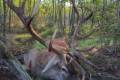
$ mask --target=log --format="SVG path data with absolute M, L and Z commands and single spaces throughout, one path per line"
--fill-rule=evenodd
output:
M 4 42 L 0 41 L 0 76 L 3 77 L 3 74 L 5 79 L 2 78 L 2 80 L 32 80 L 30 76 L 28 74 L 23 68 L 17 59 L 11 54 L 6 51 L 7 50 L 5 45 Z M 8 78 L 11 77 L 12 77 L 12 75 L 14 79 Z

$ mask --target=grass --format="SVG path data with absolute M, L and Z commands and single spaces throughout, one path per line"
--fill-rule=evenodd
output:
M 18 39 L 26 39 L 31 37 L 31 35 L 27 33 L 23 34 L 24 33 L 20 34 L 15 34 L 15 36 L 13 38 L 14 45 L 15 44 L 18 46 L 22 46 L 27 44 L 25 43 L 21 43 L 15 40 Z
M 26 39 L 31 37 L 32 36 L 28 33 L 24 33 L 26 34 L 16 34 L 14 38 L 15 39 L 13 39 L 15 44 L 21 46 L 26 44 L 24 43 L 20 43 L 17 41 L 15 40 L 18 39 Z M 46 47 L 44 47 L 44 46 L 37 41 L 34 41 L 34 44 L 33 42 L 31 46 L 34 48 L 40 49 L 40 50 Z
M 98 45 L 97 39 L 88 39 L 86 40 L 82 40 L 78 42 L 80 44 L 78 45 L 80 48 L 84 48 Z M 45 48 L 43 45 L 36 41 L 35 41 L 33 45 L 34 48 L 41 49 Z
M 15 36 L 15 40 L 17 38 L 30 38 L 32 36 L 28 33 L 24 33 L 26 34 L 18 34 Z
M 94 46 L 98 45 L 98 39 L 96 38 L 92 39 L 90 39 L 82 40 L 78 41 L 78 47 L 83 48 Z M 20 38 L 24 39 L 32 37 L 31 36 L 31 35 L 27 33 L 23 34 L 18 34 L 13 38 L 15 39 Z M 41 49 L 46 48 L 44 46 L 37 41 L 35 41 L 32 46 L 34 48 Z
M 36 40 L 32 46 L 34 48 L 41 49 L 39 50 L 46 48 L 44 46 L 37 41 Z
M 94 46 L 98 45 L 98 39 L 94 38 L 95 39 L 91 39 L 81 40 L 78 42 L 78 46 L 81 48 L 84 48 Z

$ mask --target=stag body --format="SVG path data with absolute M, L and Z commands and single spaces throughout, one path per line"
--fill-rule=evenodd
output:
M 29 54 L 25 54 L 24 57 L 24 62 L 27 70 L 28 70 L 36 76 L 40 76 L 42 75 L 51 79 L 58 80 L 65 80 L 63 79 L 67 78 L 68 74 L 69 74 L 63 59 L 59 58 L 58 55 L 51 50 L 50 49 L 52 47 L 56 48 L 58 51 L 62 51 L 63 52 L 62 56 L 63 54 L 63 57 L 65 52 L 66 54 L 66 50 L 67 46 L 64 40 L 59 39 L 55 39 L 51 41 L 47 41 L 50 42 L 50 47 L 48 51 L 48 49 L 45 49 L 40 52 L 40 51 L 36 49 L 32 49 L 27 53 Z

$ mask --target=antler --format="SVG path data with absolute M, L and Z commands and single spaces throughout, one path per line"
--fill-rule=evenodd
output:
M 28 31 L 29 31 L 33 38 L 34 38 L 38 41 L 43 45 L 46 47 L 48 47 L 48 46 L 45 41 L 41 38 L 33 28 L 31 24 L 32 21 L 34 17 L 34 15 L 32 16 L 26 16 L 24 13 L 24 8 L 26 1 L 26 0 L 23 1 L 21 6 L 17 7 L 13 4 L 12 0 L 5 0 L 3 1 L 7 4 L 9 8 L 13 10 L 20 19 L 25 26 Z M 34 10 L 33 9 L 33 11 L 34 11 Z
M 71 40 L 70 44 L 71 42 L 71 48 L 75 47 L 73 45 L 75 41 L 74 41 L 76 37 L 79 30 L 79 26 L 80 26 L 88 20 L 93 16 L 93 12 L 90 13 L 87 17 L 81 18 L 80 19 L 80 14 L 78 9 L 75 3 L 75 0 L 70 0 L 72 4 L 72 6 L 77 16 L 77 22 L 75 26 L 75 29 L 72 36 Z M 86 35 L 86 37 L 87 37 L 87 36 Z

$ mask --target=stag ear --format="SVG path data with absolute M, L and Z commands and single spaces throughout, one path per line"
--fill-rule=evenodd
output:
M 51 40 L 50 39 L 48 50 L 50 53 L 52 50 L 52 45 L 53 41 Z

